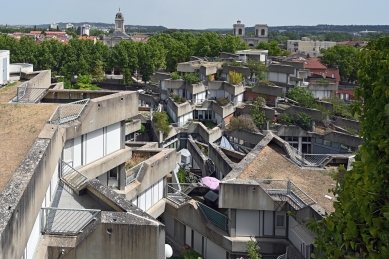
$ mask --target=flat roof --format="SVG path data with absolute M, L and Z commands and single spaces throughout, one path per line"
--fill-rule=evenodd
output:
M 334 188 L 336 184 L 336 181 L 332 179 L 331 174 L 333 169 L 315 170 L 303 169 L 288 160 L 285 156 L 286 154 L 282 147 L 278 146 L 276 143 L 270 142 L 247 166 L 237 178 L 240 179 L 256 179 L 260 178 L 264 179 L 268 178 L 269 179 L 290 180 L 295 184 L 303 191 L 315 200 L 318 205 L 322 207 L 328 212 L 334 212 L 333 204 L 334 200 L 333 194 L 328 192 L 328 189 Z M 325 197 L 325 195 L 332 196 L 332 201 Z
M 13 86 L 7 86 L 0 89 L 0 166 L 0 190 L 1 192 L 12 176 L 37 138 L 40 132 L 48 121 L 58 104 L 10 104 L 9 101 L 16 96 L 17 88 L 22 82 L 17 82 L 17 84 Z

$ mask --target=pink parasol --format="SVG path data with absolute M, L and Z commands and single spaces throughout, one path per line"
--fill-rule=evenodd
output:
M 219 184 L 221 182 L 217 179 L 213 177 L 205 177 L 201 179 L 202 183 L 208 187 L 212 190 L 218 190 L 219 188 Z

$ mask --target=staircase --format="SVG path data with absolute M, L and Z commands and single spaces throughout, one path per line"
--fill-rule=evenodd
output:
M 75 169 L 70 165 L 67 163 L 63 161 L 61 161 L 61 169 L 62 167 L 61 179 L 64 183 L 71 187 L 72 189 L 77 190 L 86 182 L 88 178 L 84 175 Z

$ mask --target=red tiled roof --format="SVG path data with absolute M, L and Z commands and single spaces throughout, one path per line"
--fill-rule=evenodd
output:
M 66 33 L 67 32 L 57 31 L 46 31 L 46 33 L 45 31 L 46 35 L 65 35 Z
M 94 40 L 95 38 L 95 36 L 79 36 L 79 39 L 88 40 L 89 39 L 90 40 Z
M 339 45 L 354 46 L 358 44 L 360 46 L 366 46 L 367 44 L 365 42 L 361 41 L 343 41 L 341 42 L 337 42 L 337 45 Z
M 41 31 L 30 31 L 30 34 L 36 34 L 40 35 L 41 33 Z
M 327 69 L 327 67 L 320 62 L 318 58 L 308 58 L 310 59 L 302 60 L 294 60 L 295 62 L 304 63 L 304 68 L 307 69 Z

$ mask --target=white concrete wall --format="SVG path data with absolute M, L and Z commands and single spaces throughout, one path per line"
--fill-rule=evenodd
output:
M 122 131 L 121 123 L 119 122 L 108 126 L 69 140 L 65 144 L 62 156 L 62 159 L 67 163 L 73 167 L 77 169 L 85 165 L 93 162 L 104 157 L 121 149 L 122 137 L 121 131 Z
M 140 208 L 141 210 L 146 211 L 156 204 L 157 202 L 163 198 L 163 188 L 164 190 L 163 182 L 163 178 L 157 182 L 136 197 L 131 200 L 132 203 Z
M 205 259 L 225 259 L 226 257 L 226 250 L 221 247 L 215 243 L 211 240 L 210 239 L 206 239 L 205 246 L 206 244 L 205 255 Z
M 177 117 L 173 110 L 168 106 L 166 106 L 167 108 L 167 112 L 170 117 L 171 117 L 174 122 L 177 122 Z
M 238 209 L 237 211 L 236 209 L 236 236 L 260 236 L 260 228 L 259 211 L 251 210 L 242 210 Z
M 0 85 L 3 84 L 4 84 L 9 81 L 10 67 L 10 51 L 8 50 L 0 50 Z
M 274 220 L 273 211 L 264 211 L 264 235 L 267 236 L 273 236 L 274 224 Z
M 244 95 L 242 92 L 240 95 L 239 93 L 236 97 L 235 95 L 233 102 L 234 100 L 234 105 L 236 105 L 244 101 L 243 100 Z

